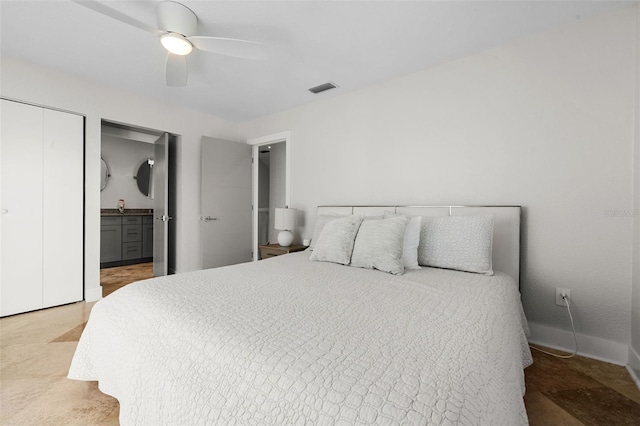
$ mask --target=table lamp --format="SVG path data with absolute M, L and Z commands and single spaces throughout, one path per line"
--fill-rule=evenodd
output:
M 293 208 L 275 208 L 275 224 L 274 228 L 281 231 L 278 235 L 278 242 L 280 246 L 288 247 L 293 243 L 293 233 L 291 232 L 295 227 L 296 224 L 297 210 Z

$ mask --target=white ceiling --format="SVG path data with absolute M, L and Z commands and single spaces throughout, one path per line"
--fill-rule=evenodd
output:
M 105 16 L 70 1 L 59 0 L 37 1 L 2 1 L 0 5 L 1 53 L 50 67 L 105 85 L 236 121 L 252 119 L 316 100 L 353 90 L 390 78 L 410 73 L 457 58 L 467 56 L 522 37 L 638 3 L 629 1 L 264 1 L 181 1 L 199 17 L 199 34 L 259 41 L 268 45 L 270 57 L 268 61 L 250 61 L 195 50 L 188 58 L 189 78 L 187 87 L 166 87 L 164 80 L 165 51 L 156 36 Z M 155 7 L 158 1 L 104 1 L 107 5 L 156 28 Z M 340 88 L 317 95 L 312 94 L 306 89 L 328 81 L 334 81 Z

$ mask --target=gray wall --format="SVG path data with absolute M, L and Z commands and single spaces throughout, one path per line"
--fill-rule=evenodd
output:
M 640 383 L 640 27 L 636 30 L 636 70 L 635 117 L 634 170 L 634 189 L 633 193 L 634 205 L 633 216 L 634 224 L 633 233 L 634 237 L 633 258 L 632 289 L 632 335 L 630 353 L 630 364 L 636 376 L 636 380 Z M 637 21 L 640 26 L 640 7 L 637 7 Z
M 270 177 L 270 154 L 260 154 L 259 165 L 259 193 L 258 198 L 259 208 L 269 208 Z
M 524 206 L 522 296 L 527 317 L 543 335 L 548 327 L 565 333 L 561 342 L 571 347 L 571 328 L 566 309 L 555 305 L 555 287 L 571 288 L 572 308 L 578 333 L 590 337 L 593 349 L 619 362 L 626 360 L 631 336 L 632 246 L 633 219 L 607 213 L 633 209 L 633 140 L 636 111 L 634 105 L 636 81 L 636 15 L 627 9 L 603 16 L 584 20 L 439 66 L 245 123 L 241 129 L 248 139 L 290 130 L 293 137 L 291 157 L 291 195 L 293 207 L 302 209 L 307 222 L 298 237 L 312 236 L 317 204 L 500 204 Z
M 270 233 L 269 214 L 270 176 L 270 171 L 269 167 L 270 161 L 270 152 L 259 154 L 258 172 L 259 176 L 258 183 L 259 186 L 258 191 L 258 245 L 270 243 L 269 238 Z
M 277 242 L 277 236 L 280 231 L 274 229 L 275 219 L 275 208 L 284 208 L 286 193 L 285 189 L 286 175 L 286 143 L 277 143 L 271 145 L 270 163 L 269 172 L 270 170 L 269 205 L 270 211 L 269 215 L 270 227 L 270 234 L 269 241 L 273 242 Z
M 101 154 L 109 168 L 111 176 L 106 187 L 101 193 L 101 208 L 118 208 L 118 199 L 125 199 L 125 208 L 134 208 L 153 209 L 154 201 L 141 193 L 134 178 L 141 163 L 154 156 L 154 144 L 129 140 L 103 135 L 102 139 Z

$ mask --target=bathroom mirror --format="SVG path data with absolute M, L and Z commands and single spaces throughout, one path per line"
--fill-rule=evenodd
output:
M 101 158 L 101 184 L 100 191 L 103 191 L 107 185 L 108 182 L 111 175 L 110 174 L 109 169 L 107 164 L 103 158 Z
M 135 178 L 137 181 L 137 185 L 141 193 L 150 198 L 153 198 L 152 185 L 152 173 L 154 161 L 153 159 L 146 159 L 139 167 Z

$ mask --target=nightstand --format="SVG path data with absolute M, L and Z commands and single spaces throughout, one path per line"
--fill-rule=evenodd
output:
M 294 252 L 302 251 L 307 249 L 307 247 L 302 245 L 292 245 L 287 247 L 281 246 L 278 244 L 271 244 L 267 245 L 259 245 L 260 254 L 260 258 L 264 259 Z

